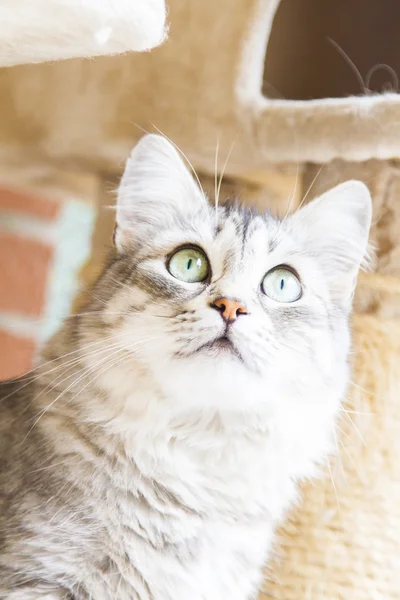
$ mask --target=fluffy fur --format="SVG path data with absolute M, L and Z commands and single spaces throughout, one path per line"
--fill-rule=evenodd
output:
M 166 9 L 164 0 L 115 0 L 111 3 L 107 0 L 49 0 L 37 0 L 33 3 L 29 0 L 14 0 L 12 10 L 3 3 L 0 7 L 0 66 L 7 66 L 26 63 L 35 63 L 77 57 L 85 57 L 119 53 L 133 50 L 140 51 L 147 50 L 160 44 L 165 39 L 165 27 Z
M 0 420 L 0 598 L 32 600 L 65 598 L 103 600 L 246 600 L 255 597 L 271 546 L 274 530 L 295 499 L 298 480 L 313 476 L 332 448 L 335 419 L 348 381 L 349 315 L 355 278 L 366 251 L 371 215 L 370 197 L 366 187 L 357 181 L 343 184 L 280 222 L 269 215 L 256 215 L 243 208 L 211 207 L 192 179 L 175 149 L 162 137 L 146 135 L 136 147 L 128 161 L 118 194 L 116 250 L 94 289 L 84 314 L 71 318 L 51 344 L 47 361 L 31 376 L 1 385 Z M 202 283 L 185 283 L 174 278 L 167 269 L 167 257 L 179 246 L 189 243 L 202 247 L 210 260 L 211 277 Z M 262 293 L 261 282 L 268 270 L 285 263 L 300 275 L 303 297 L 289 305 L 276 302 Z M 248 310 L 228 327 L 212 304 L 219 296 L 239 298 Z M 231 341 L 229 348 L 212 343 L 226 333 Z

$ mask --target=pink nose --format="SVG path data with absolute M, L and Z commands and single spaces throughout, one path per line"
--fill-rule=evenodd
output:
M 235 299 L 231 299 L 223 297 L 216 300 L 212 305 L 212 307 L 219 311 L 223 319 L 227 322 L 232 322 L 236 320 L 239 315 L 243 315 L 247 314 L 247 311 L 245 305 L 239 301 Z

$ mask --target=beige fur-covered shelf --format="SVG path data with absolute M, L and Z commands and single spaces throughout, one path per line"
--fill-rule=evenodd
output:
M 320 163 L 340 157 L 345 160 L 385 159 L 400 155 L 400 97 L 394 93 L 349 97 L 282 100 L 266 96 L 264 67 L 273 61 L 275 71 L 286 67 L 277 56 L 270 56 L 269 39 L 272 30 L 276 37 L 289 43 L 294 24 L 275 21 L 281 3 L 277 0 L 229 0 L 193 2 L 170 0 L 168 18 L 170 25 L 169 40 L 151 53 L 99 58 L 95 60 L 72 60 L 51 64 L 22 66 L 0 72 L 1 110 L 0 114 L 1 160 L 6 162 L 14 153 L 26 157 L 38 156 L 55 161 L 74 161 L 87 168 L 119 169 L 137 139 L 154 124 L 183 148 L 197 168 L 213 173 L 217 141 L 221 164 L 230 153 L 226 168 L 229 175 L 246 175 L 274 163 L 308 161 Z
M 0 66 L 8 66 L 72 58 L 115 54 L 128 51 L 144 51 L 161 43 L 165 35 L 165 15 L 166 11 L 164 0 L 115 0 L 112 4 L 106 0 L 82 0 L 78 3 L 65 0 L 13 0 L 12 4 L 8 2 L 2 3 L 0 7 Z

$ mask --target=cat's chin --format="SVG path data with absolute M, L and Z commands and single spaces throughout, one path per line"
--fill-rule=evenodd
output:
M 168 364 L 156 363 L 154 367 L 153 375 L 162 392 L 163 397 L 171 400 L 168 404 L 178 410 L 180 408 L 198 410 L 208 408 L 214 410 L 249 410 L 255 407 L 265 406 L 267 397 L 265 379 L 254 371 L 248 364 L 239 360 L 224 341 L 213 348 L 206 348 L 196 353 L 185 357 L 181 356 L 177 359 L 173 358 Z

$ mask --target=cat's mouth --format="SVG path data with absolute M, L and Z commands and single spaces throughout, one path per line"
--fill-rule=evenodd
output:
M 227 327 L 224 332 L 208 341 L 201 343 L 194 347 L 195 340 L 193 339 L 191 344 L 175 353 L 176 358 L 184 358 L 193 357 L 197 355 L 207 355 L 214 360 L 222 358 L 233 359 L 239 360 L 241 363 L 245 363 L 245 360 L 237 346 Z
M 223 335 L 215 340 L 209 344 L 211 348 L 212 347 L 224 349 L 225 348 L 229 349 L 230 348 L 234 348 L 234 346 L 231 340 L 225 335 Z
M 225 355 L 230 355 L 240 359 L 243 363 L 243 358 L 231 338 L 226 334 L 225 334 L 218 337 L 213 340 L 201 345 L 200 347 L 196 349 L 195 354 L 202 352 L 209 352 L 212 356 Z

